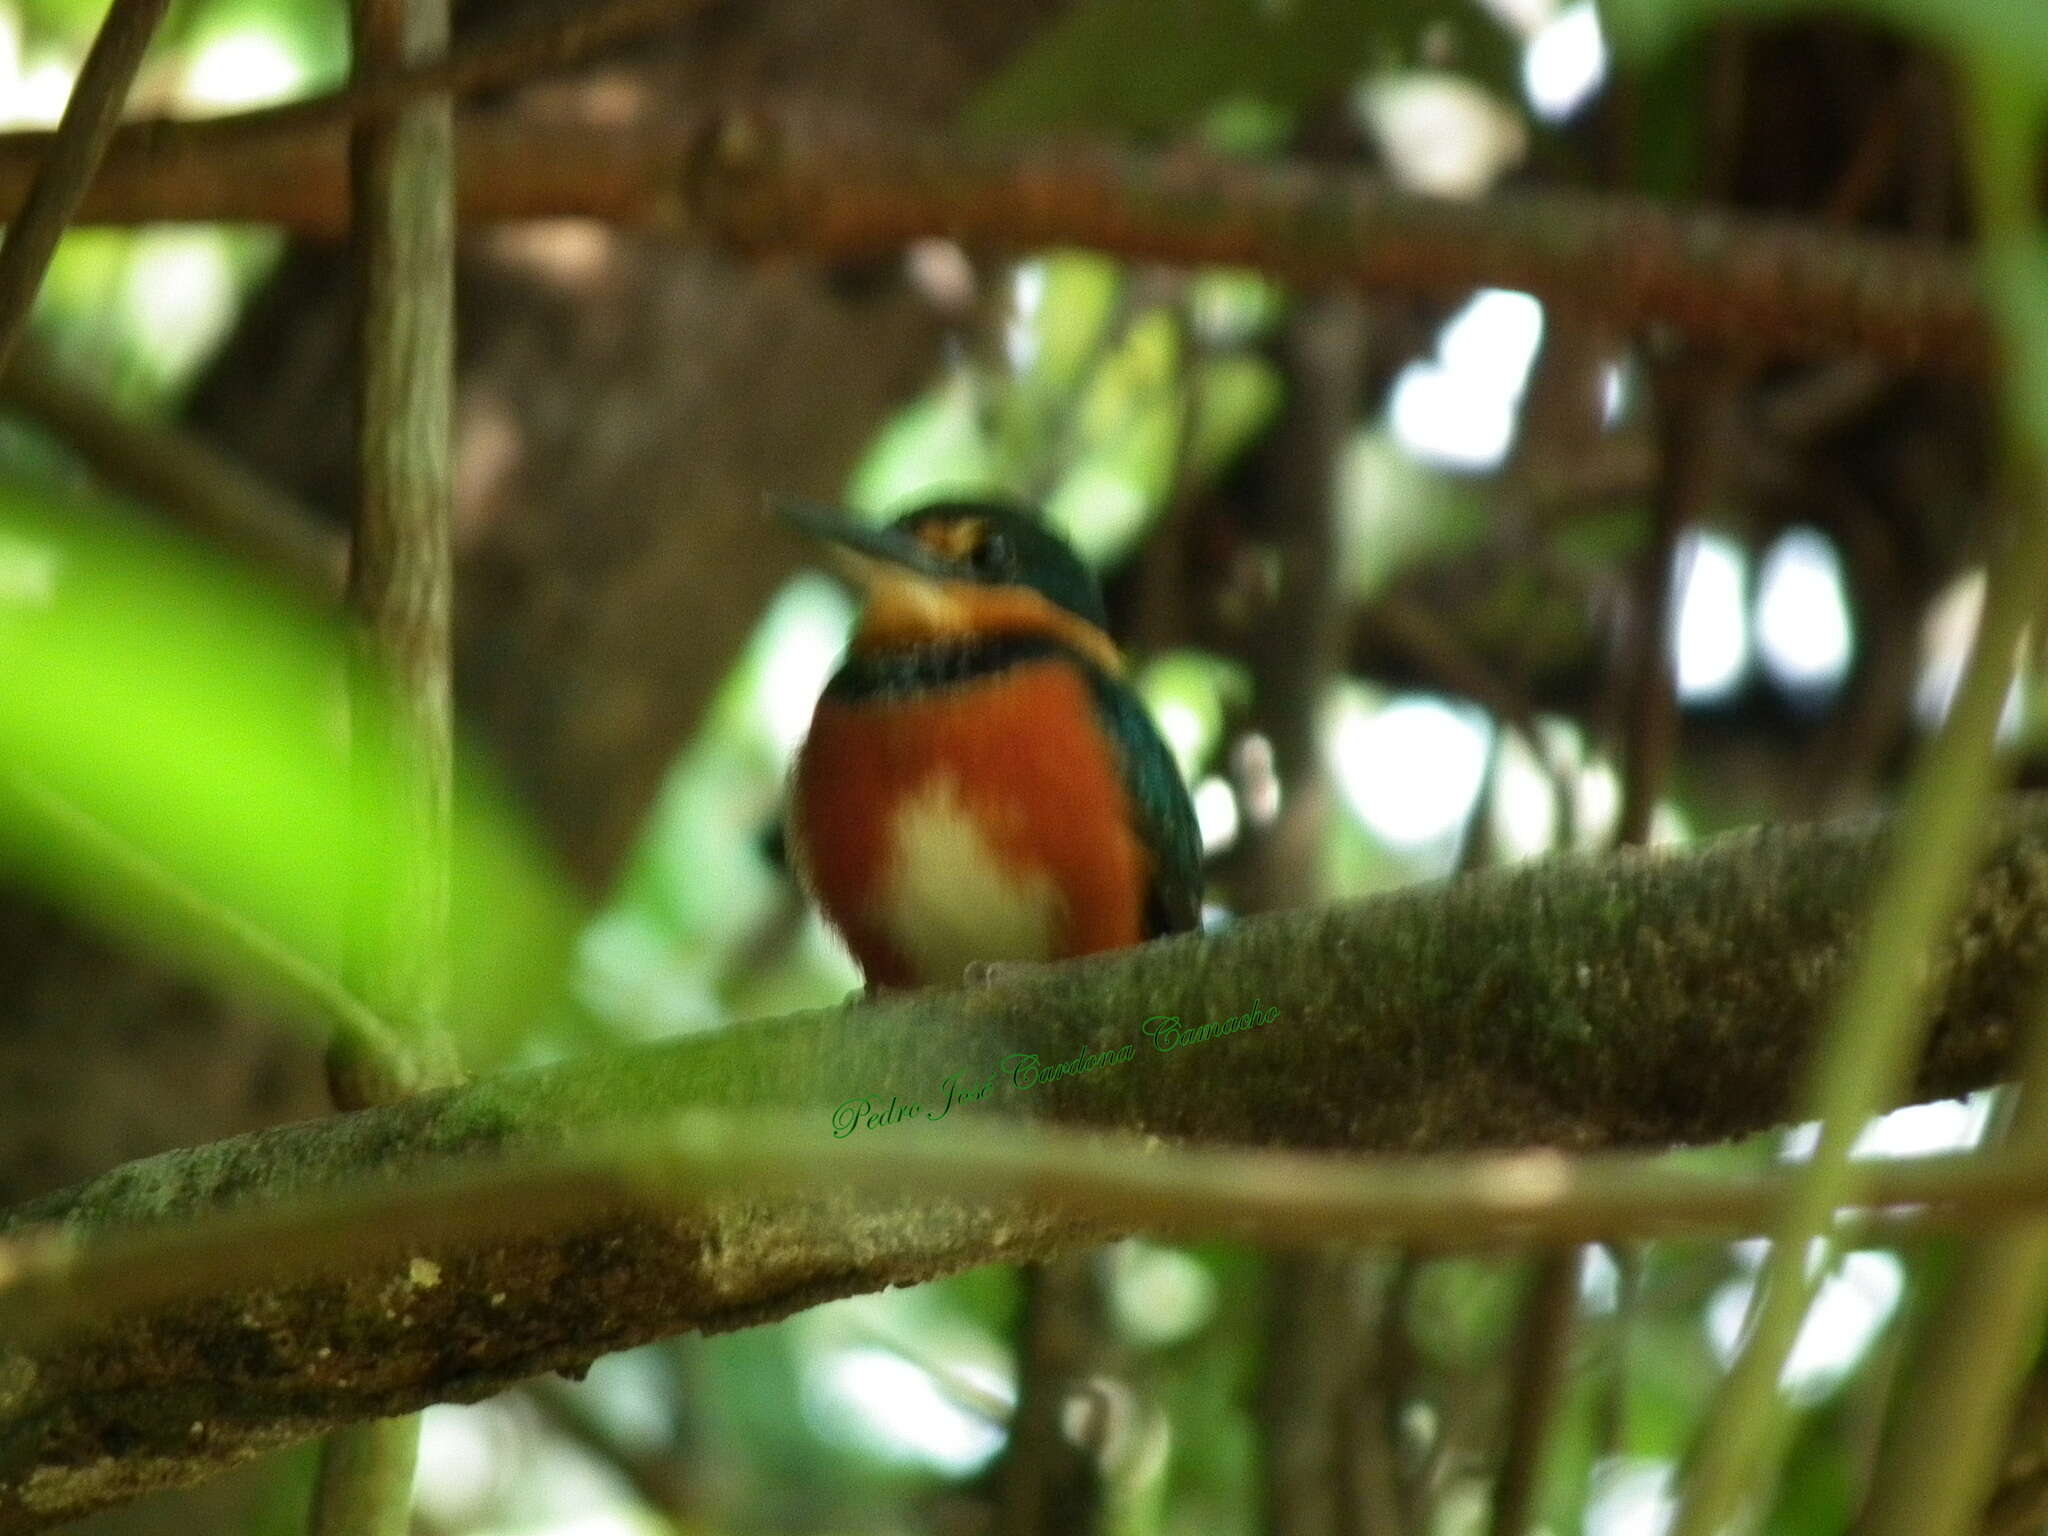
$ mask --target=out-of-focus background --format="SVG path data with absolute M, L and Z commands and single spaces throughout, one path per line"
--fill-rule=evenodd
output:
M 763 516 L 763 493 L 803 494 L 881 518 L 943 492 L 1024 496 L 1100 571 L 1137 683 L 1192 787 L 1218 913 L 1330 900 L 1491 864 L 1874 807 L 1947 705 L 1984 585 L 1988 387 L 1853 358 L 1789 365 L 1696 351 L 1510 290 L 1439 299 L 1297 293 L 1246 271 L 1170 271 L 1067 250 L 989 261 L 937 240 L 855 269 L 724 255 L 569 220 L 467 231 L 459 269 L 458 678 L 468 756 L 493 789 L 461 845 L 484 893 L 465 952 L 481 1015 L 529 932 L 563 935 L 580 1007 L 526 1016 L 470 1042 L 479 1066 L 535 1060 L 838 1000 L 859 978 L 776 858 L 782 776 L 849 629 L 849 597 Z M 1709 202 L 1945 243 L 1968 231 L 1955 87 L 1941 55 L 1852 15 L 1710 22 L 1655 57 L 1618 56 L 1593 0 L 949 4 L 942 0 L 780 0 L 712 6 L 669 39 L 521 94 L 535 113 L 653 124 L 699 100 L 794 101 L 985 132 L 1057 131 L 1364 168 L 1448 199 L 1547 185 Z M 432 1533 L 979 1531 L 1015 1394 L 1017 1277 L 990 1269 L 716 1339 L 684 1338 L 425 1421 L 415 1528 Z M 1375 1253 L 1312 1261 L 1133 1240 L 1110 1252 L 1108 1393 L 1129 1404 L 1144 1470 L 1131 1532 L 1469 1531 L 1485 1523 L 1535 1260 Z M 317 1043 L 272 998 L 161 939 L 141 897 L 84 872 L 106 851 L 32 815 L 11 830 L 0 929 L 0 1199 L 21 1199 L 146 1152 L 325 1110 Z M 322 848 L 273 733 L 332 722 L 323 633 L 265 573 L 143 504 L 14 386 L 0 393 L 0 622 L 97 572 L 78 675 L 37 677 L 61 737 L 91 715 L 100 754 L 143 725 L 99 685 L 161 651 L 164 731 L 214 723 L 153 767 L 270 809 L 289 864 Z M 318 528 L 341 529 L 352 494 L 345 253 L 255 228 L 80 228 L 64 241 L 37 314 L 35 364 L 118 415 L 190 435 L 250 466 Z M 1571 1372 L 1536 1512 L 1549 1531 L 1650 1532 L 1743 1316 L 1757 1245 L 1662 1244 L 1578 1256 Z M 1770 1530 L 1840 1531 L 1869 1471 L 1893 1373 L 1943 1249 L 1853 1252 L 1827 1282 L 1788 1372 L 1804 1413 Z M 283 99 L 337 83 L 346 68 L 346 17 L 329 0 L 194 0 L 173 9 L 135 105 L 196 115 Z M 53 123 L 102 9 L 91 0 L 0 0 L 0 128 Z M 90 1530 L 296 1531 L 309 1460 L 294 1452 L 204 1490 L 102 1516 Z M 1336 1422 L 1316 1476 L 1349 1489 L 1347 1524 L 1300 1506 L 1261 1469 L 1292 1415 Z M 1970 1144 L 1986 1120 L 1974 1099 L 1894 1114 L 1866 1138 L 1873 1156 Z M 281 928 L 318 897 L 255 850 L 221 860 L 219 901 L 271 903 Z M 149 816 L 151 780 L 108 777 L 99 820 Z M 2037 743 L 2044 701 L 2029 667 L 2006 729 Z M 1714 1153 L 1738 1164 L 1801 1157 L 1796 1133 Z M 1332 1339 L 1348 1340 L 1343 1381 L 1311 1380 Z M 227 676 L 249 713 L 205 714 Z

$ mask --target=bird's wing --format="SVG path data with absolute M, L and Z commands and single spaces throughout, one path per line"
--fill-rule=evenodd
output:
M 1098 710 L 1119 754 L 1122 777 L 1143 839 L 1154 858 L 1145 917 L 1148 938 L 1196 929 L 1200 922 L 1202 889 L 1200 836 L 1194 810 L 1176 763 L 1140 699 L 1132 690 L 1090 668 Z

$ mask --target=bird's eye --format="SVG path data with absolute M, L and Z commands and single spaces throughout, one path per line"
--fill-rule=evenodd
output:
M 990 533 L 974 548 L 969 557 L 969 565 L 976 574 L 983 577 L 1004 577 L 1014 574 L 1014 554 L 1009 539 L 1001 533 Z

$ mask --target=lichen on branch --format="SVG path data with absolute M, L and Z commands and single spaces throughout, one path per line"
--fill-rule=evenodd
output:
M 1013 1087 L 952 1109 L 1241 1147 L 1380 1151 L 1650 1147 L 1723 1139 L 1773 1125 L 1785 1112 L 1821 1006 L 1839 984 L 1889 824 L 1870 822 L 1749 832 L 1691 850 L 1548 862 L 1321 908 L 1277 914 L 1112 955 L 1002 974 L 988 985 L 865 1002 L 486 1079 L 403 1103 L 145 1159 L 0 1218 L 0 1240 L 56 1225 L 78 1241 L 110 1240 L 227 1209 L 289 1206 L 414 1177 L 443 1158 L 542 1153 L 574 1135 L 699 1106 L 795 1109 L 830 1147 L 836 1111 L 851 1099 L 876 1102 L 852 1135 L 888 1137 L 890 1100 L 938 1108 L 948 1079 L 974 1088 L 1016 1054 L 1055 1064 L 1138 1046 L 1126 1062 Z M 1098 1233 L 1045 1199 L 884 1198 L 845 1192 L 703 1197 L 651 1216 L 644 1200 L 540 1200 L 510 1233 L 463 1229 L 397 1258 L 371 1243 L 308 1280 L 228 1283 L 213 1293 L 0 1349 L 0 1531 L 38 1529 L 150 1488 L 190 1482 L 257 1450 L 437 1400 L 478 1398 L 529 1375 L 689 1328 L 742 1327 L 838 1296 L 921 1280 L 976 1264 L 1042 1257 Z M 1949 1094 L 1994 1081 L 2048 960 L 2048 798 L 2011 803 L 1933 979 L 1936 1017 L 1915 1094 Z M 1189 1026 L 1167 1051 L 1142 1025 L 1163 1015 Z M 1198 1029 L 1257 1013 L 1257 1027 Z

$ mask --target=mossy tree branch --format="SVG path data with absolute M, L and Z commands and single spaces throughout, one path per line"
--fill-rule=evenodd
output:
M 1816 1019 L 1842 977 L 1888 824 L 1875 822 L 1747 833 L 1691 852 L 1556 862 L 1241 924 L 1227 931 L 1002 977 L 986 986 L 849 1006 L 477 1082 L 371 1111 L 148 1159 L 11 1213 L 0 1236 L 55 1222 L 86 1238 L 143 1231 L 249 1201 L 282 1208 L 360 1185 L 403 1184 L 441 1156 L 545 1149 L 573 1132 L 698 1105 L 800 1107 L 830 1147 L 833 1114 L 850 1100 L 941 1102 L 947 1076 L 978 1084 L 1015 1051 L 1052 1063 L 1134 1042 L 1141 1053 L 1123 1066 L 992 1096 L 996 1109 L 1077 1125 L 1241 1146 L 1402 1151 L 1548 1146 L 1583 1149 L 1709 1141 L 1770 1126 L 1786 1113 Z M 831 1298 L 985 1263 L 1039 1257 L 1096 1234 L 1046 1203 L 864 1198 L 841 1190 L 827 1196 L 702 1198 L 658 1219 L 633 1200 L 536 1202 L 512 1236 L 456 1231 L 396 1264 L 365 1231 L 361 1255 L 291 1284 L 252 1281 L 36 1343 L 0 1345 L 0 1531 L 37 1529 L 146 1489 L 191 1481 L 260 1449 L 442 1398 L 478 1398 L 521 1378 L 683 1329 L 742 1327 Z M 2033 988 L 2048 971 L 2048 799 L 2014 801 L 1933 980 L 1937 1022 L 1913 1094 L 1948 1094 L 1996 1080 Z M 1219 1020 L 1258 1006 L 1279 1010 L 1272 1024 L 1161 1053 L 1141 1030 L 1147 1017 Z

